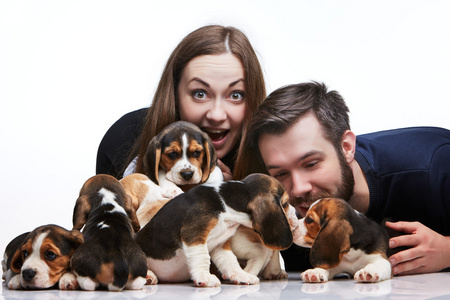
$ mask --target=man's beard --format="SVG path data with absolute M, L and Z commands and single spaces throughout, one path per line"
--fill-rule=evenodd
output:
M 310 204 L 320 199 L 333 197 L 334 198 L 340 198 L 349 201 L 354 191 L 354 184 L 355 184 L 353 172 L 351 168 L 347 162 L 345 157 L 343 153 L 338 152 L 338 157 L 341 170 L 341 185 L 337 189 L 336 193 L 332 194 L 326 191 L 320 191 L 314 194 L 309 194 L 303 197 L 298 197 L 290 201 L 292 205 L 296 206 L 302 203 L 306 203 Z

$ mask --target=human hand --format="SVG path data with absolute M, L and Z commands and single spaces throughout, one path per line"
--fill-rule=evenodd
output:
M 233 179 L 233 176 L 231 171 L 229 167 L 224 164 L 225 163 L 221 162 L 222 161 L 218 159 L 217 162 L 219 167 L 222 172 L 224 177 L 224 181 L 228 181 Z
M 394 248 L 402 246 L 407 246 L 412 248 L 397 253 L 389 257 L 393 270 L 393 275 L 406 275 L 413 274 L 437 272 L 450 266 L 450 237 L 445 237 L 422 224 L 418 222 L 386 222 L 386 226 L 394 230 L 407 234 L 395 237 L 389 239 L 389 247 Z

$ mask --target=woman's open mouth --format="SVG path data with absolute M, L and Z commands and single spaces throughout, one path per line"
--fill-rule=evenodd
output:
M 206 132 L 211 139 L 213 143 L 218 142 L 219 142 L 225 138 L 229 132 L 229 130 L 223 130 L 205 129 L 203 127 L 203 131 Z

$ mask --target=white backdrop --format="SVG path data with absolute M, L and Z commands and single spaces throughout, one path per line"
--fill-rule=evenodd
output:
M 0 252 L 15 235 L 44 224 L 55 223 L 71 229 L 72 209 L 82 184 L 95 173 L 96 151 L 101 138 L 112 123 L 127 112 L 149 105 L 163 67 L 171 51 L 186 34 L 203 25 L 216 24 L 235 26 L 246 33 L 259 55 L 269 92 L 283 85 L 312 80 L 322 81 L 342 94 L 350 108 L 352 128 L 357 134 L 391 128 L 420 125 L 432 125 L 450 128 L 448 89 L 450 85 L 450 33 L 449 2 L 428 0 L 320 1 L 227 0 L 149 1 L 80 0 L 76 1 L 48 0 L 1 0 L 0 5 L 0 215 Z

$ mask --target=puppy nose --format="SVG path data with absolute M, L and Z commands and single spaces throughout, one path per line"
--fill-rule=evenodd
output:
M 32 269 L 26 269 L 22 271 L 22 276 L 24 280 L 28 282 L 32 280 L 36 274 L 36 273 L 37 272 Z
M 195 172 L 191 171 L 183 171 L 181 172 L 180 173 L 181 177 L 185 180 L 189 180 L 193 177 L 193 173 Z

